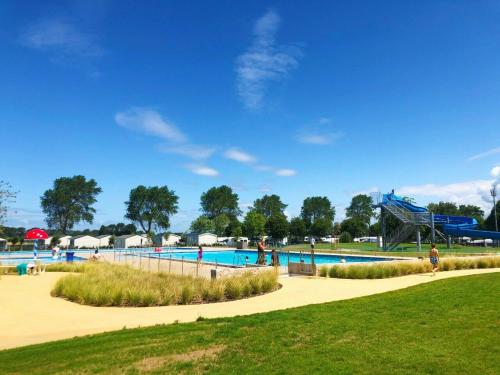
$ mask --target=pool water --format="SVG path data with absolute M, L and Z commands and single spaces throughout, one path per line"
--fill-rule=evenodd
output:
M 222 251 L 204 251 L 202 258 L 203 262 L 234 266 L 245 266 L 245 264 L 256 264 L 257 260 L 257 252 L 245 250 L 224 250 Z M 342 263 L 342 258 L 347 263 L 356 263 L 382 261 L 390 261 L 394 258 L 359 256 L 354 256 L 348 255 L 342 256 L 330 254 L 316 254 L 314 257 L 316 264 Z M 155 253 L 151 256 L 159 256 L 163 258 L 170 258 L 180 260 L 197 261 L 197 251 L 173 251 L 171 252 Z M 311 263 L 311 256 L 307 253 L 303 254 L 297 253 L 278 252 L 280 265 L 287 265 L 289 256 L 290 262 L 297 262 L 304 261 L 304 263 Z M 267 265 L 271 263 L 271 252 L 265 251 Z

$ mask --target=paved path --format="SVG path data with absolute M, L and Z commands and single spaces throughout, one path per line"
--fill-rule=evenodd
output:
M 266 295 L 237 301 L 209 304 L 135 308 L 97 307 L 85 306 L 50 296 L 50 291 L 55 282 L 64 273 L 46 273 L 39 276 L 3 276 L 0 280 L 0 349 L 4 349 L 84 335 L 135 327 L 171 323 L 175 321 L 184 322 L 194 321 L 200 316 L 209 318 L 245 315 L 363 296 L 390 291 L 437 280 L 453 277 L 493 272 L 500 272 L 500 268 L 495 269 L 469 270 L 442 272 L 433 277 L 428 274 L 414 275 L 388 279 L 374 280 L 354 280 L 296 277 L 279 279 L 284 288 Z

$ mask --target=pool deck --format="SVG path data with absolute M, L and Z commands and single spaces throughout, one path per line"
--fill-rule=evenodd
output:
M 260 296 L 236 301 L 208 304 L 134 308 L 102 307 L 85 306 L 50 296 L 50 291 L 54 284 L 65 273 L 45 273 L 39 276 L 3 276 L 0 280 L 0 349 L 5 349 L 121 329 L 177 322 L 191 322 L 202 316 L 206 318 L 228 317 L 253 314 L 307 305 L 354 298 L 400 289 L 437 280 L 468 275 L 500 272 L 500 268 L 452 271 L 437 273 L 434 277 L 429 274 L 410 275 L 396 278 L 373 280 L 357 280 L 298 277 L 282 277 L 279 282 L 284 286 L 275 292 Z

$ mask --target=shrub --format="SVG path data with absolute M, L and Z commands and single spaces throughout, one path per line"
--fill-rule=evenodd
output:
M 341 243 L 351 243 L 353 241 L 352 236 L 349 232 L 343 232 L 340 234 L 339 241 Z
M 329 269 L 324 265 L 320 270 L 320 276 L 335 278 L 366 279 L 373 279 L 394 277 L 428 272 L 432 271 L 432 264 L 427 260 L 422 261 L 407 261 L 399 262 L 395 261 L 375 263 L 370 265 L 362 264 L 332 265 Z M 444 271 L 453 270 L 481 268 L 493 268 L 500 267 L 500 256 L 483 257 L 452 257 L 441 259 L 440 264 L 440 269 Z
M 322 277 L 327 277 L 328 275 L 328 266 L 324 265 L 319 268 L 319 276 Z
M 82 273 L 68 275 L 58 280 L 51 293 L 54 296 L 63 297 L 78 303 L 99 306 L 154 306 L 174 304 L 187 304 L 195 302 L 213 302 L 240 298 L 271 291 L 278 287 L 277 274 L 274 270 L 255 273 L 248 272 L 215 280 L 161 273 L 152 273 L 135 269 L 129 266 L 115 265 L 104 263 L 94 263 L 76 267 L 70 265 L 53 267 L 53 270 L 69 269 L 73 270 L 78 269 Z

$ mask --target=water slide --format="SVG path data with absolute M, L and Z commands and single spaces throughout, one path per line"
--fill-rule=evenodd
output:
M 477 220 L 469 217 L 434 214 L 434 223 L 437 224 L 442 225 L 444 233 L 451 236 L 496 239 L 500 239 L 500 232 L 480 230 L 476 229 L 478 224 Z M 392 193 L 390 194 L 384 194 L 383 199 L 383 204 L 388 204 L 390 203 L 413 213 L 421 213 L 430 212 L 425 208 L 416 206 L 404 200 L 404 199 Z

